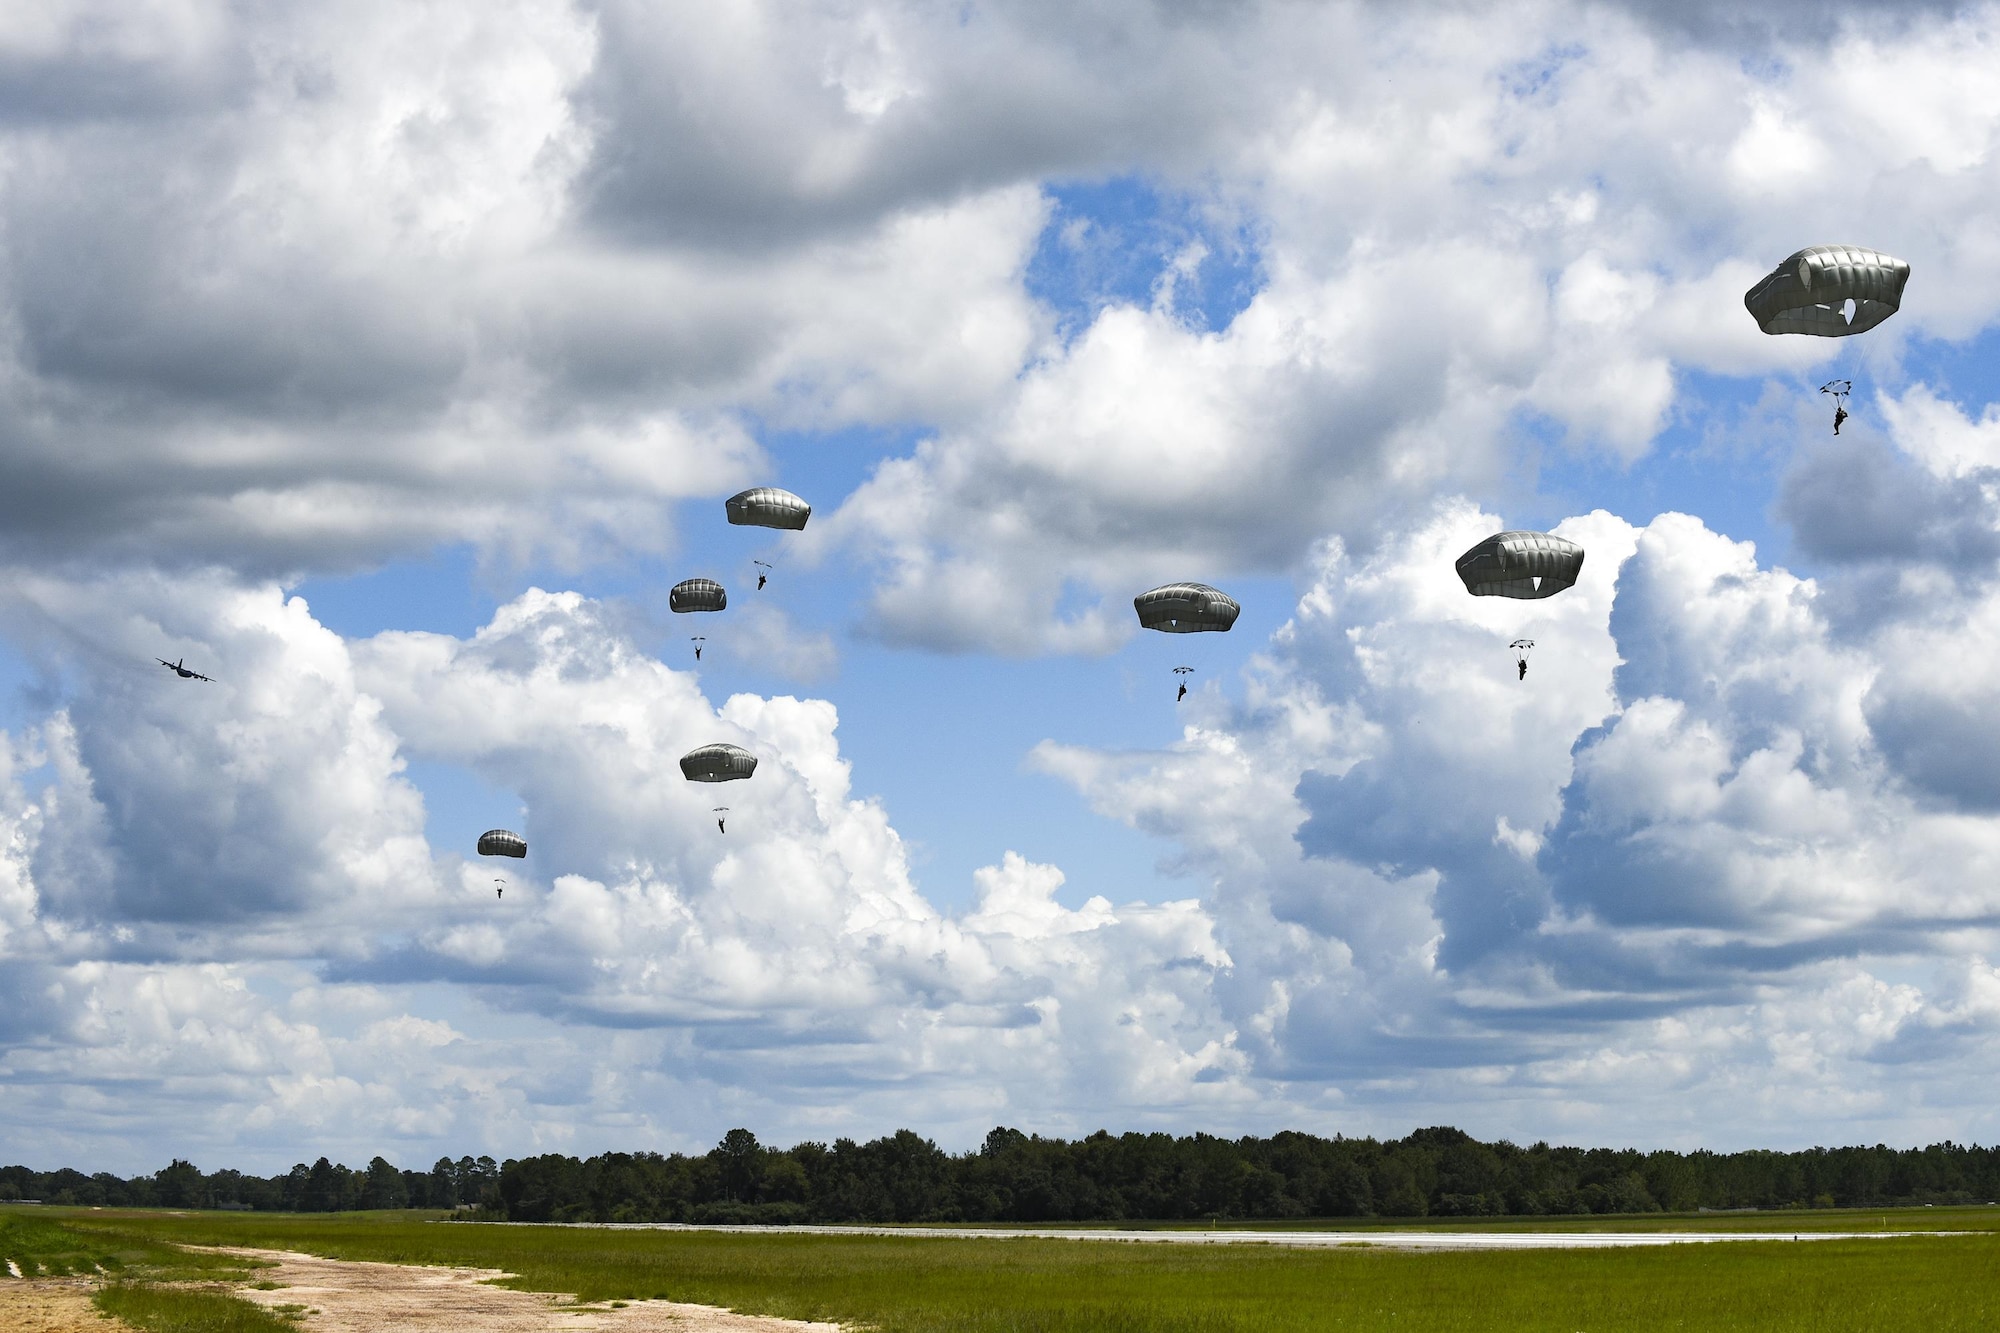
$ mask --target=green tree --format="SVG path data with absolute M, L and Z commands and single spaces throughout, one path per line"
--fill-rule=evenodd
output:
M 407 1189 L 400 1171 L 379 1155 L 369 1163 L 362 1186 L 360 1205 L 362 1209 L 397 1209 L 406 1207 L 408 1202 Z
M 190 1162 L 176 1158 L 164 1169 L 156 1173 L 154 1180 L 157 1201 L 163 1206 L 177 1208 L 200 1207 L 204 1202 L 202 1172 Z
M 735 1128 L 726 1133 L 709 1155 L 719 1169 L 725 1198 L 734 1201 L 754 1201 L 765 1168 L 764 1153 L 755 1135 L 747 1129 Z

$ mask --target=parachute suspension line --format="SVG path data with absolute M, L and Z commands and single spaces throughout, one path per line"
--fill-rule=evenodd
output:
M 1842 423 L 1850 417 L 1845 405 L 1852 390 L 1852 381 L 1847 379 L 1835 379 L 1821 386 L 1819 393 L 1831 396 L 1835 400 L 1836 408 L 1833 427 L 1833 433 L 1838 437 Z

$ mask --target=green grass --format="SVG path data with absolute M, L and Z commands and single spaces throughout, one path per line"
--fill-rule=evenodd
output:
M 124 1283 L 108 1284 L 94 1295 L 94 1303 L 103 1311 L 146 1333 L 298 1333 L 297 1323 L 221 1291 Z
M 6 1261 L 13 1261 L 23 1277 L 108 1276 L 147 1281 L 226 1281 L 241 1278 L 251 1266 L 227 1256 L 190 1253 L 168 1238 L 142 1230 L 79 1226 L 76 1219 L 89 1215 L 47 1208 L 30 1213 L 16 1209 L 0 1209 L 0 1274 L 4 1274 Z
M 251 1270 L 244 1262 L 227 1257 L 188 1252 L 161 1236 L 133 1230 L 77 1226 L 75 1213 L 0 1208 L 0 1275 L 10 1260 L 24 1277 L 96 1276 L 112 1279 L 92 1297 L 100 1309 L 147 1333 L 297 1333 L 297 1325 L 275 1317 L 224 1292 L 154 1284 L 239 1280 Z
M 0 1273 L 10 1261 L 23 1277 L 56 1276 L 120 1271 L 125 1262 L 117 1247 L 101 1237 L 89 1237 L 59 1225 L 55 1219 L 14 1209 L 0 1210 Z M 167 1253 L 158 1243 L 146 1242 L 152 1252 Z
M 1581 1330 L 1728 1330 L 1732 1333 L 1823 1333 L 1827 1330 L 1940 1333 L 2000 1328 L 2000 1238 L 1990 1234 L 1794 1244 L 1787 1240 L 1620 1250 L 1418 1254 L 1366 1250 L 1305 1251 L 1262 1246 L 1194 1247 L 1054 1241 L 613 1231 L 423 1222 L 406 1215 L 290 1216 L 101 1214 L 65 1217 L 66 1226 L 106 1238 L 294 1248 L 333 1257 L 501 1268 L 517 1275 L 507 1285 L 598 1302 L 660 1298 L 727 1306 L 741 1311 L 869 1324 L 883 1333 L 1141 1333 L 1288 1333 L 1292 1330 L 1434 1330 L 1438 1333 L 1577 1333 Z M 1781 1222 L 1784 1232 L 1886 1219 L 1890 1230 L 1910 1229 L 1910 1214 L 1939 1227 L 1955 1209 L 1890 1213 L 1682 1219 L 1682 1228 Z

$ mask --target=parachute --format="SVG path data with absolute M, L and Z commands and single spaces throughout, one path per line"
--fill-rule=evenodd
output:
M 481 835 L 477 844 L 477 853 L 482 856 L 499 856 L 523 858 L 527 855 L 527 843 L 521 835 L 504 829 L 493 829 Z
M 715 783 L 746 779 L 752 776 L 757 766 L 757 757 L 741 747 L 723 743 L 700 746 L 683 756 L 679 763 L 685 778 L 690 781 Z
M 756 487 L 728 498 L 725 505 L 728 522 L 733 525 L 749 525 L 792 530 L 804 529 L 810 517 L 813 506 L 796 494 L 776 487 Z
M 1234 599 L 1212 587 L 1197 583 L 1177 583 L 1158 587 L 1134 597 L 1134 606 L 1142 627 L 1168 633 L 1227 632 L 1240 615 L 1240 605 Z
M 1546 598 L 1572 586 L 1579 576 L 1585 553 L 1581 546 L 1562 538 L 1539 532 L 1505 531 L 1484 539 L 1458 558 L 1455 569 L 1471 595 L 1531 599 Z
M 670 611 L 677 613 L 702 612 L 718 612 L 727 608 L 727 595 L 721 584 L 707 578 L 690 578 L 675 585 L 670 589 L 669 598 Z
M 1874 327 L 1897 312 L 1910 272 L 1909 263 L 1877 251 L 1851 246 L 1814 246 L 1793 254 L 1745 294 L 1744 304 L 1765 334 L 1799 334 L 1827 337 L 1851 336 Z

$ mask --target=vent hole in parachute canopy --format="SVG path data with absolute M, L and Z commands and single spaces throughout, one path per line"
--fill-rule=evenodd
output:
M 1845 322 L 1850 325 L 1854 322 L 1857 309 L 1857 301 L 1848 298 L 1840 307 L 1840 312 Z
M 1531 580 L 1532 587 L 1539 593 L 1542 581 L 1542 576 L 1534 576 Z

